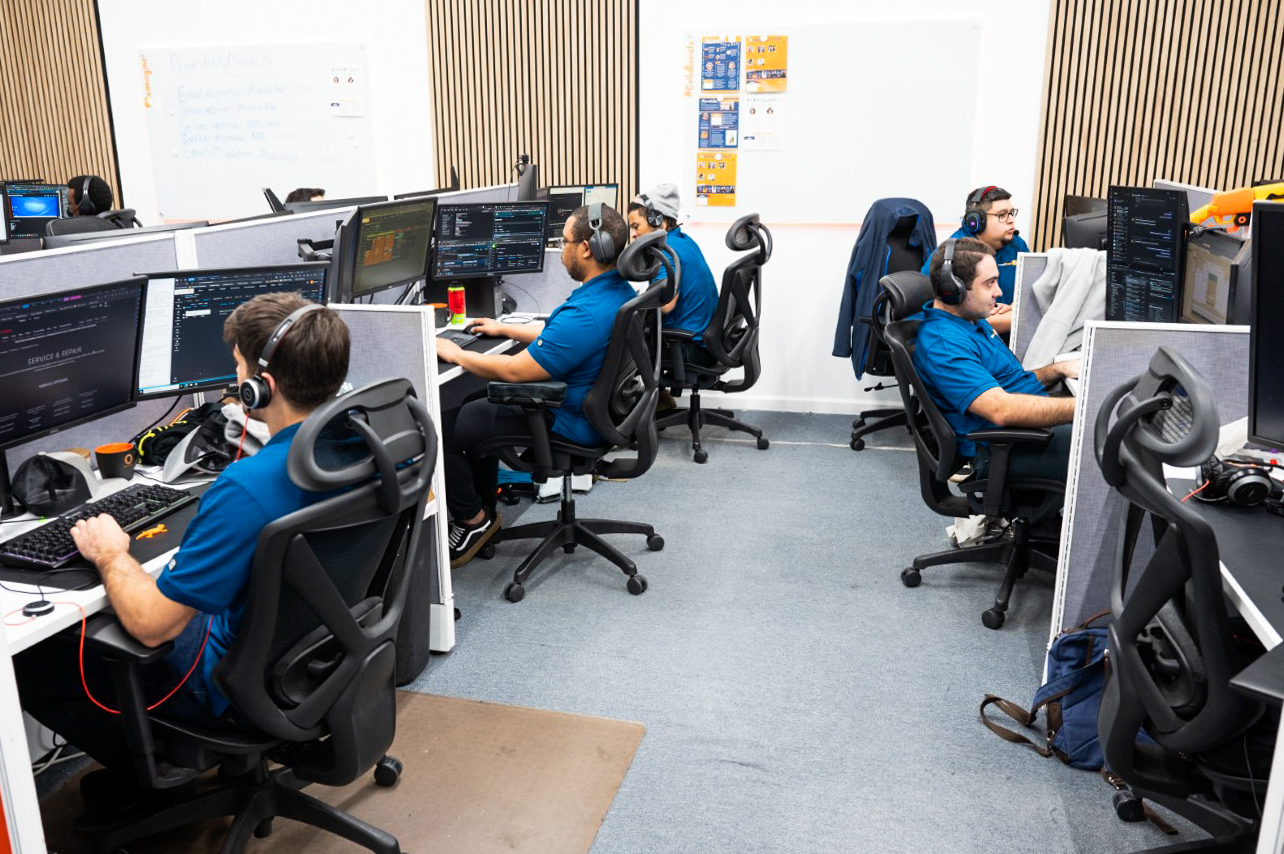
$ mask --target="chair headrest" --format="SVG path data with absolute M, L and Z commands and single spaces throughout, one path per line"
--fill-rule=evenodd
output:
M 663 251 L 672 256 L 672 252 L 667 245 L 667 234 L 662 230 L 655 230 L 633 240 L 621 253 L 616 261 L 617 272 L 628 281 L 650 282 L 658 273 L 662 265 L 658 252 Z
M 759 255 L 758 264 L 765 264 L 770 258 L 772 247 L 772 239 L 769 231 L 760 221 L 759 214 L 751 213 L 736 220 L 729 228 L 725 238 L 725 244 L 729 249 L 739 252 L 756 249 Z
M 887 301 L 893 321 L 901 320 L 918 312 L 925 303 L 934 298 L 934 292 L 929 278 L 917 271 L 900 271 L 883 277 L 879 282 L 887 295 Z

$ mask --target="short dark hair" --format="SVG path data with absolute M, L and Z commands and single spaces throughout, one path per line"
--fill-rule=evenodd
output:
M 297 188 L 288 194 L 285 200 L 286 203 L 306 202 L 311 200 L 316 196 L 324 196 L 325 190 L 321 188 Z
M 295 322 L 272 356 L 267 370 L 276 381 L 278 393 L 297 409 L 310 411 L 336 395 L 347 376 L 350 350 L 349 330 L 338 314 L 327 308 L 307 313 Z M 225 321 L 223 335 L 225 342 L 236 347 L 252 371 L 258 372 L 257 362 L 271 335 L 285 318 L 308 303 L 299 293 L 278 292 L 259 295 L 237 307 Z
M 76 207 L 80 204 L 86 179 L 89 181 L 88 190 L 89 198 L 95 209 L 97 215 L 113 209 L 114 196 L 109 186 L 104 179 L 95 175 L 79 175 L 68 180 L 67 185 L 72 191 L 73 203 Z
M 638 202 L 630 202 L 627 209 L 627 214 L 631 214 L 635 212 L 641 212 L 645 218 L 648 207 Z M 666 229 L 671 230 L 677 227 L 677 223 L 675 219 L 668 216 L 663 217 Z
M 603 204 L 602 211 L 602 220 L 600 229 L 610 237 L 614 245 L 617 258 L 623 250 L 627 242 L 628 229 L 624 219 L 615 208 Z M 572 241 L 577 242 L 587 241 L 592 233 L 587 217 L 588 206 L 580 206 L 573 211 L 570 217 Z
M 983 257 L 994 255 L 994 251 L 986 244 L 974 238 L 957 238 L 951 265 L 953 274 L 963 283 L 965 290 L 969 288 L 975 278 L 977 267 Z M 942 277 L 941 271 L 946 245 L 944 241 L 932 254 L 929 266 L 929 275 L 935 292 L 939 294 L 941 289 L 939 283 Z
M 969 202 L 982 190 L 986 190 L 981 195 L 979 200 L 975 205 L 987 213 L 994 202 L 1012 198 L 1011 193 L 1000 187 L 996 186 L 991 186 L 987 188 L 981 187 L 976 188 L 968 194 L 967 201 Z

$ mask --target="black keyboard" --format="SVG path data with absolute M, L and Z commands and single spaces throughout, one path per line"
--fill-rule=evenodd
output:
M 444 338 L 451 341 L 461 347 L 465 347 L 483 336 L 479 333 L 469 332 L 463 330 L 451 329 L 447 329 L 437 334 L 437 338 Z
M 0 562 L 12 566 L 43 570 L 61 568 L 81 556 L 69 532 L 78 520 L 105 514 L 113 516 L 124 531 L 131 532 L 144 528 L 197 500 L 196 496 L 182 490 L 160 485 L 135 484 L 96 501 L 84 504 L 70 513 L 47 522 L 40 527 L 0 544 Z

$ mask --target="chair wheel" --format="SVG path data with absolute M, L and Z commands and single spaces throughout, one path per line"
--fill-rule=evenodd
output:
M 768 449 L 770 444 L 768 439 L 764 437 L 758 437 L 757 442 L 757 448 L 760 450 L 764 450 Z
M 902 570 L 901 577 L 902 583 L 909 588 L 915 588 L 921 584 L 921 574 L 919 570 L 912 567 Z
M 400 760 L 391 756 L 385 756 L 376 763 L 374 771 L 374 779 L 377 785 L 384 787 L 390 787 L 397 783 L 404 767 Z
M 865 447 L 865 441 L 859 438 L 855 438 L 850 441 L 850 448 L 854 451 L 862 451 Z
M 573 543 L 563 544 L 564 553 L 569 554 L 573 553 L 575 551 L 577 544 Z
M 511 582 L 505 587 L 504 594 L 505 598 L 514 603 L 520 602 L 524 597 L 525 592 L 523 585 L 516 582 Z
M 478 556 L 484 559 L 489 560 L 494 558 L 496 554 L 496 546 L 490 543 L 487 543 L 481 547 L 478 553 Z
M 455 607 L 453 610 L 453 617 L 455 621 L 461 620 L 462 614 L 459 608 Z
M 253 832 L 254 837 L 261 839 L 268 838 L 272 832 L 272 818 L 262 820 L 256 827 Z
M 665 544 L 663 537 L 657 534 L 653 534 L 647 537 L 646 542 L 648 549 L 652 551 L 659 551 L 663 549 Z
M 648 585 L 645 577 L 638 575 L 633 575 L 628 578 L 627 585 L 628 592 L 634 595 L 639 595 L 647 590 Z
M 982 621 L 985 627 L 994 630 L 1001 628 L 1004 624 L 1006 617 L 1004 612 L 994 608 L 985 611 L 982 616 Z
M 703 464 L 707 462 L 708 456 L 707 452 L 703 450 L 699 450 L 694 452 L 694 461 L 698 464 Z

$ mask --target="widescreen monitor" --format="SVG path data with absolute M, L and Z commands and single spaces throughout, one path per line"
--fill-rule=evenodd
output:
M 1108 217 L 1106 211 L 1081 213 L 1067 216 L 1062 220 L 1063 234 L 1063 244 L 1065 248 L 1088 248 L 1096 250 L 1107 249 Z
M 618 199 L 618 185 L 614 184 L 550 186 L 547 191 L 547 199 L 549 203 L 549 211 L 546 229 L 546 240 L 560 239 L 565 222 L 578 207 L 599 202 L 610 207 L 617 207 Z
M 1237 237 L 1220 230 L 1211 230 L 1187 240 L 1181 318 L 1182 322 L 1212 324 L 1245 323 L 1248 317 L 1235 309 L 1241 302 L 1239 288 L 1248 286 L 1247 260 L 1250 254 L 1249 243 Z
M 153 234 L 208 227 L 209 221 L 191 221 L 136 228 L 124 228 L 74 234 L 44 236 L 42 245 L 44 249 L 56 249 L 98 242 L 124 239 Z
M 1107 200 L 1099 198 L 1068 194 L 1063 197 L 1063 217 L 1075 216 L 1088 213 L 1105 212 L 1107 208 Z
M 8 230 L 11 237 L 41 237 L 45 235 L 47 223 L 66 216 L 67 187 L 59 184 L 24 184 L 10 183 L 5 186 L 6 205 L 5 214 L 8 219 Z
M 1189 215 L 1185 194 L 1178 191 L 1134 187 L 1112 186 L 1108 192 L 1108 242 L 1106 319 L 1114 321 L 1145 322 L 1178 322 L 1185 256 L 1185 231 Z
M 1252 263 L 1253 282 L 1250 323 L 1250 354 L 1248 432 L 1249 440 L 1273 448 L 1284 449 L 1284 357 L 1284 336 L 1281 332 L 1281 320 L 1284 316 L 1284 202 L 1255 202 L 1252 207 L 1251 226 L 1253 252 Z
M 543 270 L 545 233 L 549 204 L 544 201 L 438 205 L 436 217 L 436 244 L 432 272 L 433 279 L 451 279 L 535 272 Z
M 436 199 L 429 197 L 418 197 L 359 207 L 341 229 L 334 254 L 335 280 L 333 294 L 337 302 L 346 302 L 390 288 L 408 285 L 427 277 L 431 251 Z
M 132 406 L 144 278 L 139 277 L 119 282 L 0 302 L 0 401 L 0 448 L 11 447 Z
M 282 266 L 148 273 L 134 395 L 140 399 L 225 388 L 235 382 L 235 361 L 230 347 L 223 340 L 224 320 L 240 305 L 259 294 L 295 291 L 311 302 L 325 304 L 328 263 L 304 263 Z

